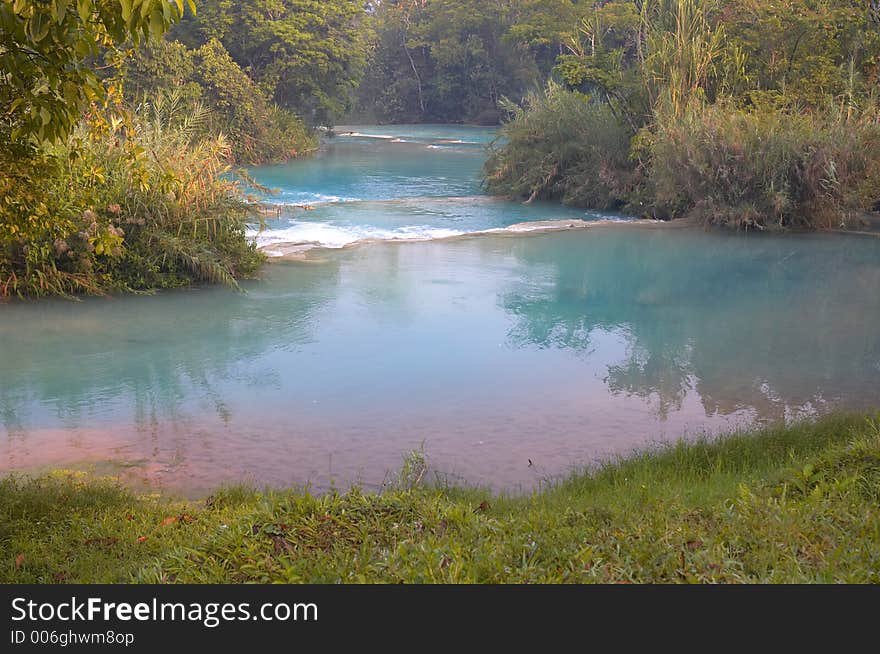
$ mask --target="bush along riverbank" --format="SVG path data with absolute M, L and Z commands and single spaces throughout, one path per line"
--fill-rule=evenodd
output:
M 106 106 L 91 112 L 63 142 L 30 150 L 26 156 L 15 156 L 14 148 L 0 151 L 6 173 L 0 180 L 0 195 L 4 198 L 0 213 L 0 297 L 90 294 L 148 290 L 205 282 L 237 285 L 236 279 L 254 274 L 264 258 L 245 237 L 245 222 L 258 219 L 242 188 L 242 182 L 229 176 L 231 145 L 224 136 L 205 136 L 202 129 L 206 114 L 197 109 L 184 113 L 176 99 L 159 96 L 135 114 L 111 96 Z
M 238 284 L 237 280 L 254 274 L 264 258 L 245 237 L 246 222 L 260 219 L 246 191 L 251 183 L 243 173 L 236 175 L 232 165 L 283 160 L 315 151 L 319 139 L 289 104 L 280 107 L 216 38 L 192 35 L 193 47 L 162 39 L 172 26 L 194 28 L 196 8 L 194 1 L 142 0 L 137 11 L 114 0 L 73 3 L 59 0 L 23 1 L 0 7 L 0 157 L 0 298 L 143 291 L 199 283 Z M 316 39 L 324 23 L 297 30 L 298 37 Z
M 685 217 L 737 228 L 839 228 L 860 223 L 865 213 L 880 209 L 880 107 L 877 96 L 880 54 L 880 31 L 867 6 L 843 2 L 828 2 L 815 10 L 789 0 L 756 4 L 737 1 L 658 0 L 653 2 L 613 1 L 598 4 L 588 13 L 568 54 L 561 56 L 555 72 L 562 83 L 552 83 L 541 93 L 533 93 L 519 106 L 507 103 L 509 117 L 483 169 L 488 191 L 520 200 L 557 200 L 574 206 L 619 209 L 642 216 L 665 219 Z
M 831 416 L 817 422 L 767 428 L 642 452 L 525 497 L 494 496 L 482 491 L 422 486 L 422 460 L 412 457 L 393 485 L 381 493 L 347 492 L 318 496 L 292 491 L 259 492 L 241 488 L 223 489 L 201 502 L 175 502 L 156 496 L 137 496 L 111 482 L 62 473 L 34 478 L 8 478 L 0 483 L 0 580 L 13 583 L 94 582 L 391 582 L 421 583 L 496 582 L 880 582 L 880 418 Z

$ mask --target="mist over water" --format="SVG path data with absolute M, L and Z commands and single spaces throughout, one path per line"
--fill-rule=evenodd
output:
M 841 409 L 876 409 L 880 386 L 880 239 L 833 235 L 737 235 L 613 225 L 547 234 L 501 234 L 419 243 L 381 242 L 350 248 L 321 249 L 311 262 L 275 262 L 242 294 L 221 288 L 204 288 L 152 296 L 18 303 L 0 306 L 0 472 L 101 462 L 101 468 L 188 493 L 202 493 L 222 482 L 249 480 L 259 485 L 380 486 L 408 450 L 425 446 L 431 468 L 456 480 L 519 491 L 604 456 L 687 434 Z M 371 129 L 370 134 L 417 141 L 408 145 L 381 138 L 337 136 L 331 150 L 315 159 L 253 170 L 259 181 L 297 193 L 358 198 L 284 216 L 260 238 L 291 229 L 324 230 L 326 244 L 343 229 L 399 232 L 419 226 L 465 232 L 560 216 L 589 218 L 582 210 L 502 202 L 481 196 L 476 175 L 483 157 L 481 145 L 439 145 L 439 139 L 486 142 L 490 133 L 476 128 L 394 128 Z M 444 160 L 431 145 L 460 149 Z

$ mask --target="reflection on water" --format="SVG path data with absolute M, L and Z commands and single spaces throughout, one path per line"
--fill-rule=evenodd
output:
M 727 414 L 746 408 L 765 418 L 780 418 L 793 409 L 816 408 L 830 402 L 856 407 L 875 404 L 880 387 L 880 332 L 875 328 L 880 312 L 880 296 L 872 291 L 880 281 L 877 240 L 821 236 L 748 237 L 676 231 L 633 234 L 618 230 L 597 232 L 594 237 L 549 245 L 537 240 L 519 244 L 519 257 L 544 273 L 532 279 L 526 277 L 503 296 L 503 306 L 519 319 L 509 334 L 511 343 L 589 351 L 595 330 L 614 331 L 626 340 L 626 356 L 608 368 L 606 382 L 611 392 L 656 399 L 660 416 L 680 408 L 687 393 L 697 393 L 708 415 Z
M 381 244 L 330 253 L 323 262 L 276 264 L 243 295 L 222 289 L 204 289 L 146 297 L 10 304 L 0 308 L 0 471 L 110 459 L 159 484 L 195 491 L 240 478 L 267 484 L 376 484 L 399 465 L 403 453 L 424 443 L 435 469 L 495 487 L 523 488 L 599 456 L 687 433 L 835 408 L 861 409 L 877 406 L 880 375 L 880 240 L 833 236 L 748 237 L 634 227 L 601 227 L 583 231 L 529 236 L 490 236 L 422 244 Z
M 153 296 L 88 299 L 81 302 L 53 301 L 21 303 L 0 307 L 0 340 L 3 344 L 0 365 L 4 381 L 0 387 L 0 414 L 7 431 L 24 430 L 30 422 L 72 425 L 102 417 L 129 419 L 133 410 L 136 422 L 178 416 L 189 406 L 212 407 L 221 418 L 229 414 L 222 387 L 230 380 L 260 388 L 280 383 L 274 370 L 254 371 L 252 380 L 241 379 L 238 364 L 264 352 L 268 341 L 290 348 L 313 340 L 311 317 L 332 296 L 337 268 L 331 263 L 313 271 L 306 268 L 298 276 L 296 289 L 279 288 L 271 282 L 252 286 L 247 295 L 211 288 Z

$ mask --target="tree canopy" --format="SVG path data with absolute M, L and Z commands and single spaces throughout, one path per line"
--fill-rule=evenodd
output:
M 549 75 L 558 55 L 564 52 L 567 39 L 576 32 L 578 15 L 590 3 L 567 0 L 498 0 L 491 2 L 476 0 L 396 0 L 373 4 L 370 22 L 369 63 L 358 97 L 358 108 L 365 116 L 391 122 L 462 121 L 497 123 L 503 114 L 498 103 L 504 97 L 520 99 L 530 90 L 541 86 Z
M 6 139 L 19 140 L 33 137 L 39 140 L 54 140 L 65 136 L 79 119 L 89 102 L 102 96 L 104 89 L 90 61 L 102 49 L 113 48 L 129 41 L 135 44 L 146 38 L 158 38 L 183 15 L 186 6 L 195 11 L 194 0 L 3 0 L 0 7 L 0 133 L 6 132 Z
M 193 49 L 215 39 L 221 43 L 232 59 L 267 92 L 270 99 L 308 119 L 311 124 L 324 124 L 344 114 L 349 107 L 352 92 L 360 78 L 364 64 L 362 24 L 366 16 L 363 3 L 356 0 L 254 0 L 247 2 L 228 0 L 201 0 L 197 16 L 187 17 L 170 35 Z

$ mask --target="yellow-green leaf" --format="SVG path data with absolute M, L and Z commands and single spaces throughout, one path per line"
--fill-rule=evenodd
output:
M 80 19 L 84 22 L 88 21 L 93 11 L 93 4 L 92 0 L 78 0 L 77 8 Z
M 164 23 L 161 11 L 158 10 L 153 12 L 150 16 L 149 30 L 152 37 L 157 38 L 161 36 L 164 31 Z
M 56 0 L 54 7 L 54 17 L 57 24 L 61 24 L 65 19 L 70 0 Z

